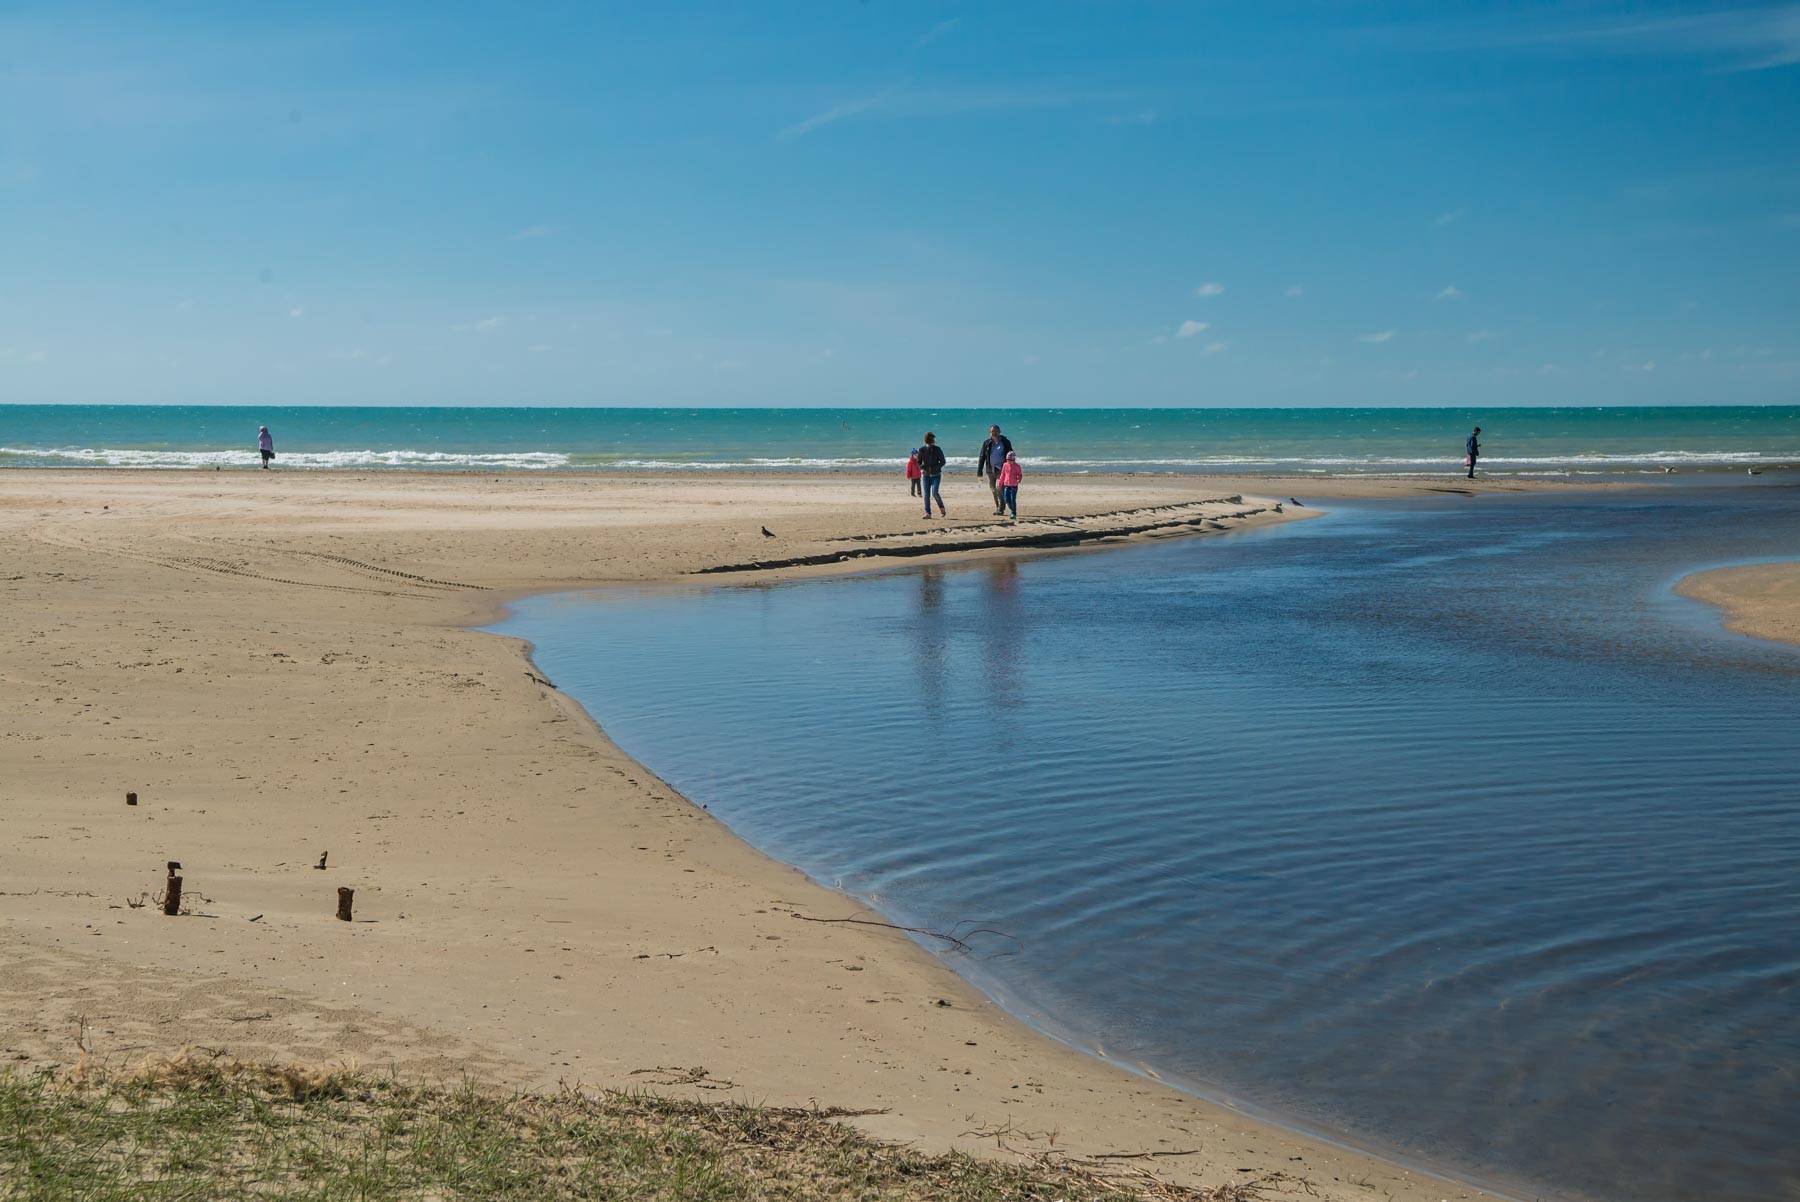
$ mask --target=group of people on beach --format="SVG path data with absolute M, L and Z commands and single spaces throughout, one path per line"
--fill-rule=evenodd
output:
M 1018 518 L 1017 498 L 1023 472 L 1012 444 L 997 425 L 992 425 L 976 459 L 976 474 L 988 482 L 996 516 L 1010 515 L 1015 522 Z M 910 495 L 923 499 L 925 519 L 932 517 L 932 503 L 935 498 L 939 517 L 948 516 L 941 494 L 941 480 L 948 458 L 937 442 L 935 433 L 928 431 L 923 435 L 923 444 L 911 452 L 903 471 L 910 484 Z

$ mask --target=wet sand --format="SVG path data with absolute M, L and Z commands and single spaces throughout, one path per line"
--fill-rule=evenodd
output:
M 1800 562 L 1738 566 L 1707 571 L 1688 576 L 1677 584 L 1677 592 L 1722 609 L 1726 628 L 1746 635 L 1800 645 Z
M 705 1096 L 885 1109 L 859 1123 L 883 1137 L 997 1152 L 1166 1153 L 1145 1162 L 1180 1180 L 1217 1184 L 1267 1176 L 1269 1196 L 1435 1199 L 1484 1195 L 1206 1103 L 1064 1047 L 1010 1019 L 904 936 L 865 922 L 870 913 L 751 849 L 623 754 L 529 663 L 522 644 L 473 631 L 515 594 L 584 585 L 691 580 L 701 570 L 804 559 L 785 574 L 881 566 L 869 549 L 936 554 L 1006 553 L 1003 540 L 1077 530 L 1086 542 L 1206 534 L 1304 515 L 1269 499 L 1417 495 L 1423 482 L 1033 477 L 1021 494 L 1028 522 L 996 525 L 975 479 L 949 479 L 950 523 L 920 523 L 902 482 L 864 477 L 594 477 L 85 471 L 0 473 L 1 812 L 7 833 L 0 856 L 0 1058 L 19 1065 L 120 1062 L 195 1044 L 241 1056 L 340 1061 L 522 1085 L 656 1086 Z M 182 862 L 189 914 L 168 919 L 154 906 L 168 860 Z M 333 919 L 338 887 L 355 888 L 356 922 Z

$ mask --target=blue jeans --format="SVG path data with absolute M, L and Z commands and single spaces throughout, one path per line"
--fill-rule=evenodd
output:
M 1013 518 L 1017 519 L 1017 502 L 1018 486 L 1002 486 L 999 491 L 1002 506 L 1009 509 Z
M 931 517 L 931 502 L 935 495 L 940 513 L 946 513 L 940 490 L 941 474 L 926 474 L 922 478 L 925 517 Z

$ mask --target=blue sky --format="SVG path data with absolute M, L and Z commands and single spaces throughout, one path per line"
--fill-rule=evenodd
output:
M 0 14 L 0 401 L 761 405 L 1690 403 L 1800 401 L 1800 5 L 933 3 L 346 5 L 7 6 Z

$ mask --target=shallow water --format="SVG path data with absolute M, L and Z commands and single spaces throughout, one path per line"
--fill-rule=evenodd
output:
M 1396 1154 L 1537 1191 L 1618 1199 L 1795 1199 L 1800 1181 L 1800 652 L 1725 634 L 1712 613 L 1669 592 L 1674 577 L 1703 564 L 1800 552 L 1800 489 L 1741 487 L 1594 499 L 1542 498 L 1337 507 L 1329 517 L 1261 532 L 1043 559 L 758 587 L 533 598 L 500 629 L 533 640 L 538 663 L 627 750 L 759 846 L 905 920 L 940 928 L 976 922 L 1008 932 L 951 961 L 1027 1018 L 1115 1058 Z

